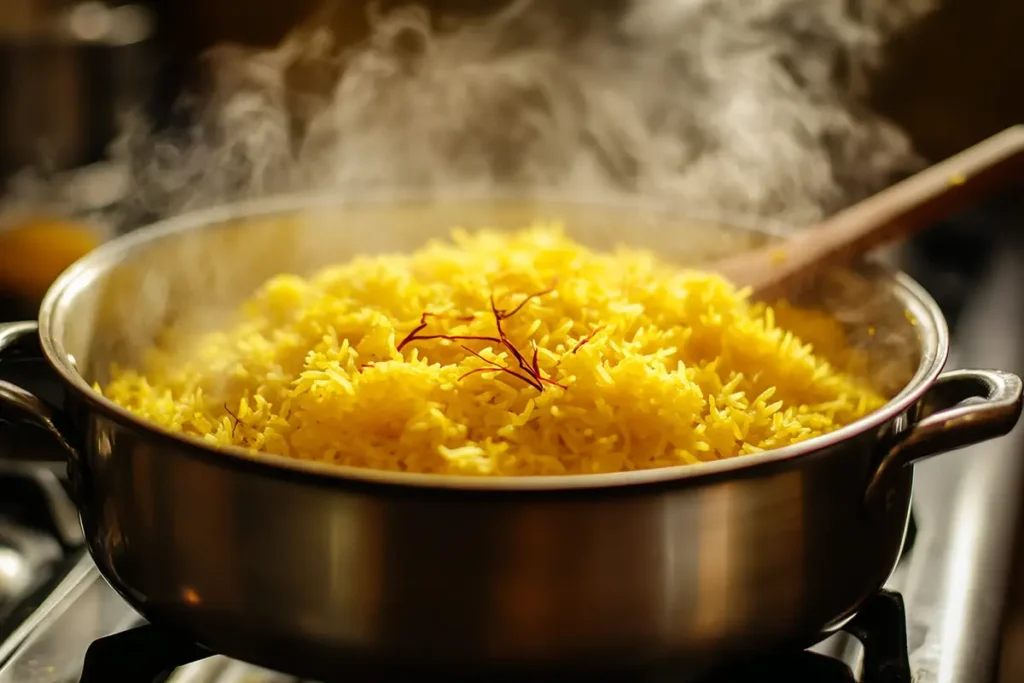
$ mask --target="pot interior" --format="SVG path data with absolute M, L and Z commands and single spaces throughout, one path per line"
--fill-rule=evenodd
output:
M 243 207 L 229 207 L 170 220 L 106 244 L 71 268 L 52 289 L 43 308 L 44 326 L 54 338 L 56 350 L 67 354 L 86 381 L 105 383 L 112 363 L 133 367 L 170 323 L 205 328 L 223 325 L 233 309 L 266 279 L 280 273 L 310 274 L 318 268 L 359 255 L 412 250 L 432 239 L 445 238 L 453 227 L 515 229 L 540 221 L 561 223 L 570 236 L 593 248 L 608 249 L 621 245 L 655 250 L 662 259 L 694 266 L 777 238 L 779 229 L 736 227 L 738 221 L 694 220 L 673 211 L 645 204 L 607 204 L 559 201 L 485 199 L 344 203 L 324 197 L 287 199 Z M 786 297 L 792 304 L 824 312 L 834 322 L 792 331 L 811 344 L 817 334 L 834 334 L 837 328 L 859 352 L 855 368 L 847 358 L 829 360 L 868 377 L 878 390 L 892 397 L 908 384 L 935 338 L 935 319 L 908 314 L 908 306 L 924 310 L 935 305 L 919 299 L 888 273 L 869 266 L 832 272 Z

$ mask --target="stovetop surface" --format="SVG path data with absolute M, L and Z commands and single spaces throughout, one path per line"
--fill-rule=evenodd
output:
M 798 683 L 912 683 L 906 641 L 906 617 L 902 598 L 898 593 L 883 591 L 868 600 L 854 619 L 844 627 L 844 632 L 856 638 L 862 645 L 864 654 L 858 677 L 846 661 L 812 651 L 782 653 L 750 662 L 729 671 L 707 678 L 708 682 L 750 683 L 782 679 Z M 153 625 L 145 624 L 93 642 L 85 658 L 85 669 L 79 683 L 101 683 L 120 676 L 133 681 L 153 681 L 165 670 L 180 669 L 173 681 L 190 681 L 203 674 L 217 674 L 217 681 L 223 680 L 223 668 L 232 666 L 228 661 L 204 661 L 208 653 L 197 646 L 181 640 Z M 565 674 L 503 675 L 499 672 L 486 678 L 490 681 L 550 680 L 555 681 L 582 680 L 606 683 L 632 682 L 659 683 L 683 679 L 681 667 L 668 666 L 575 679 Z M 378 671 L 365 672 L 345 671 L 338 678 L 338 682 L 392 680 L 411 678 L 422 672 L 403 670 L 397 667 L 385 676 Z M 242 667 L 249 682 L 291 680 L 279 674 Z M 450 681 L 463 679 L 455 673 L 445 671 L 440 677 Z M 191 668 L 178 668 L 192 662 Z
M 113 593 L 85 554 L 79 554 L 77 561 L 43 609 L 46 629 L 34 624 L 14 653 L 6 653 L 0 645 L 0 658 L 14 654 L 0 670 L 0 683 L 107 683 L 115 680 L 130 683 L 157 681 L 172 683 L 298 683 L 302 680 L 217 656 L 185 664 L 208 654 L 192 644 L 181 641 L 152 625 L 145 624 Z M 859 615 L 846 629 L 861 645 L 840 634 L 831 640 L 834 647 L 858 650 L 858 663 L 852 668 L 847 661 L 821 651 L 786 653 L 752 662 L 711 679 L 707 683 L 761 683 L 767 680 L 784 680 L 794 683 L 911 683 L 907 650 L 903 600 L 897 593 L 883 592 L 867 602 Z M 661 683 L 679 679 L 669 667 L 624 675 L 588 678 L 587 681 Z M 91 643 L 88 654 L 73 658 L 67 655 L 69 644 Z M 338 679 L 350 682 L 396 679 L 345 676 Z M 531 677 L 526 680 L 573 680 L 568 678 L 546 679 Z M 446 680 L 458 680 L 458 676 L 445 676 Z

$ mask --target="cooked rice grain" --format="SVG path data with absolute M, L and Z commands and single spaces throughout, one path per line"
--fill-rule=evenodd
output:
M 854 358 L 836 322 L 789 308 L 778 311 L 791 327 L 820 344 L 816 350 L 776 324 L 775 313 L 714 274 L 670 267 L 648 252 L 622 249 L 598 254 L 567 238 L 558 226 L 541 225 L 513 233 L 455 231 L 451 242 L 434 242 L 411 254 L 360 257 L 305 279 L 290 274 L 273 277 L 245 303 L 231 327 L 153 350 L 139 370 L 116 370 L 104 394 L 124 407 L 167 428 L 219 444 L 341 465 L 411 472 L 509 476 L 601 473 L 693 464 L 774 449 L 835 430 L 885 403 L 867 384 L 822 359 Z M 399 345 L 429 312 L 422 335 L 497 337 L 491 294 L 498 309 L 509 311 L 527 302 L 501 324 L 510 342 L 531 364 L 535 343 L 542 390 L 506 346 L 492 341 L 427 339 Z M 515 370 L 519 376 L 495 369 L 497 364 Z

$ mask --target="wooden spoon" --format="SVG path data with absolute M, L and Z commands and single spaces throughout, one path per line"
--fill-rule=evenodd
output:
M 1008 129 L 865 200 L 783 241 L 723 259 L 711 268 L 741 287 L 750 287 L 755 297 L 778 293 L 825 268 L 844 264 L 874 248 L 905 237 L 969 208 L 1016 181 L 1024 180 L 1024 124 Z

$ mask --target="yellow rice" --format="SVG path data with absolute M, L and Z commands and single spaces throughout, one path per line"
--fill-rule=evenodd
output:
M 645 251 L 594 252 L 568 238 L 558 226 L 540 225 L 513 233 L 455 231 L 450 242 L 434 242 L 413 253 L 360 257 L 305 278 L 283 274 L 270 279 L 247 301 L 229 327 L 153 349 L 139 370 L 115 370 L 103 394 L 141 417 L 208 442 L 340 465 L 412 472 L 503 476 L 601 473 L 693 464 L 778 448 L 834 430 L 881 406 L 885 400 L 855 375 L 842 372 L 822 358 L 852 358 L 837 323 L 787 306 L 777 310 L 749 301 L 746 294 L 714 274 L 671 267 Z M 502 324 L 511 342 L 529 361 L 535 343 L 544 390 L 506 372 L 468 372 L 497 364 L 516 369 L 517 361 L 503 345 L 484 341 L 422 340 L 397 348 L 426 312 L 434 314 L 422 334 L 497 336 L 490 297 L 506 312 L 553 284 L 553 292 L 533 298 Z M 817 349 L 780 326 L 784 319 Z

